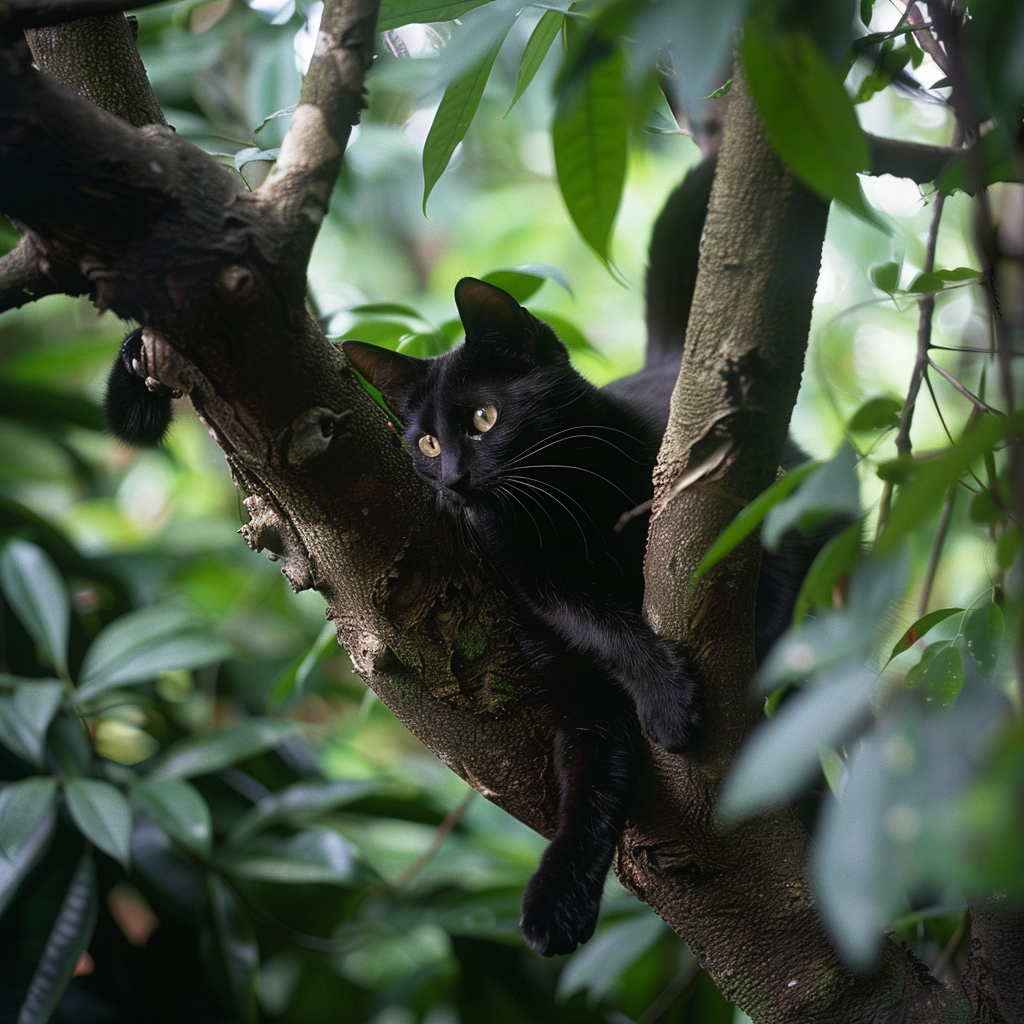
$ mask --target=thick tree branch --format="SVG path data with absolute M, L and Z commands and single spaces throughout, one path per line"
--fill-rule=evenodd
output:
M 295 247 L 289 258 L 304 270 L 341 165 L 341 160 L 353 126 L 359 123 L 361 111 L 365 106 L 363 82 L 373 60 L 378 0 L 326 0 L 313 56 L 293 118 L 275 166 L 259 191 L 261 201 L 275 209 L 279 218 L 292 225 Z
M 50 264 L 36 238 L 32 233 L 25 233 L 15 248 L 0 258 L 0 312 L 21 307 L 47 295 L 56 294 L 80 295 L 88 291 L 88 282 L 78 274 L 61 272 Z
M 18 30 L 52 26 L 80 19 L 99 17 L 122 13 L 126 10 L 152 6 L 165 0 L 5 0 L 0 7 L 0 28 L 11 28 Z

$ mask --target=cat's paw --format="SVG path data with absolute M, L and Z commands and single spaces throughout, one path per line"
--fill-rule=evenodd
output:
M 706 713 L 703 689 L 695 667 L 681 647 L 666 641 L 662 651 L 669 663 L 663 684 L 647 690 L 641 699 L 636 700 L 637 713 L 644 730 L 650 738 L 671 753 L 684 753 L 694 749 L 702 734 Z
M 601 890 L 593 893 L 590 886 L 576 884 L 573 879 L 542 868 L 532 878 L 525 892 L 521 910 L 520 929 L 526 943 L 539 954 L 546 957 L 570 953 L 592 936 L 598 919 Z

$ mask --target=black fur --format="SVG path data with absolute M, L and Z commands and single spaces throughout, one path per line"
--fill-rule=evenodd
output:
M 165 435 L 172 418 L 172 391 L 158 384 L 154 391 L 147 385 L 142 348 L 142 329 L 138 328 L 126 335 L 119 354 L 115 359 L 108 377 L 104 403 L 104 414 L 109 431 L 123 441 L 133 446 L 146 447 L 158 445 Z

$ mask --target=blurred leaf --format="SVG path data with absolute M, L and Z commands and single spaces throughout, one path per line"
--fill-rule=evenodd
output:
M 849 774 L 840 754 L 833 747 L 823 744 L 819 748 L 819 758 L 822 771 L 832 793 L 837 799 L 841 799 Z
M 185 780 L 175 777 L 139 779 L 132 785 L 132 795 L 140 807 L 152 821 L 187 848 L 205 855 L 209 854 L 211 847 L 212 825 L 210 811 L 205 801 L 197 789 Z
M 332 655 L 338 649 L 335 629 L 333 623 L 327 622 L 310 648 L 298 657 L 283 671 L 275 679 L 267 696 L 267 704 L 272 709 L 276 709 L 294 692 L 303 693 L 307 680 L 319 663 Z
M 218 732 L 191 736 L 177 742 L 167 749 L 150 776 L 156 778 L 174 776 L 185 778 L 211 774 L 237 762 L 257 755 L 278 745 L 296 730 L 296 726 L 290 722 L 272 719 L 253 718 Z
M 901 486 L 884 531 L 878 541 L 878 551 L 890 551 L 907 532 L 927 521 L 940 507 L 947 490 L 972 463 L 1012 433 L 1019 433 L 1024 418 L 1019 413 L 1009 418 L 983 414 L 972 427 L 966 431 L 956 444 L 939 457 L 925 462 L 917 460 L 913 466 L 914 478 Z
M 532 312 L 551 327 L 570 351 L 585 351 L 597 357 L 604 358 L 603 353 L 593 345 L 573 323 L 560 315 L 544 311 L 534 310 Z
M 412 23 L 423 24 L 453 20 L 490 0 L 454 0 L 450 3 L 443 0 L 385 0 L 381 5 L 377 25 L 378 33 Z
M 970 268 L 961 267 L 951 270 L 938 270 L 927 273 L 919 273 L 907 289 L 908 293 L 918 293 L 940 291 L 947 282 L 961 282 L 969 280 L 980 280 L 981 272 Z
M 96 923 L 99 903 L 96 874 L 91 850 L 87 846 L 79 861 L 21 1006 L 17 1024 L 47 1024 L 71 978 L 82 953 L 88 948 Z
M 533 30 L 524 50 L 519 67 L 514 95 L 505 114 L 507 116 L 531 83 L 559 32 L 567 16 L 560 10 L 546 10 Z
M 811 473 L 794 494 L 768 511 L 762 531 L 762 542 L 767 550 L 776 550 L 786 532 L 795 528 L 808 537 L 838 515 L 857 517 L 861 512 L 856 454 L 849 442 L 844 442 L 834 457 Z
M 963 628 L 966 652 L 971 658 L 985 679 L 991 679 L 998 661 L 1004 630 L 1004 617 L 1001 608 L 993 601 L 968 613 Z
M 503 33 L 483 59 L 458 80 L 447 87 L 435 114 L 424 146 L 422 159 L 424 179 L 423 211 L 425 215 L 427 201 L 434 186 L 446 168 L 458 144 L 462 141 L 475 114 L 495 60 L 505 38 Z
M 897 426 L 904 404 L 903 400 L 890 396 L 879 396 L 869 400 L 851 417 L 848 426 L 851 431 L 862 431 L 888 429 Z
M 858 518 L 824 545 L 815 558 L 802 583 L 794 605 L 793 624 L 800 624 L 815 606 L 832 607 L 836 587 L 845 583 L 857 562 L 861 552 L 863 521 Z
M 996 562 L 1003 569 L 1008 569 L 1013 563 L 1016 552 L 1021 548 L 1021 535 L 1017 526 L 1012 523 L 1007 523 L 1000 534 L 996 547 Z
M 417 324 L 424 323 L 421 313 L 413 307 L 405 304 L 389 302 L 380 303 L 368 303 L 347 307 L 346 312 L 362 316 L 392 316 Z
M 39 385 L 0 379 L 0 406 L 6 415 L 46 427 L 52 427 L 58 424 L 82 427 L 89 430 L 100 431 L 104 429 L 104 419 L 102 409 L 94 402 L 78 394 L 63 392 Z
M 354 879 L 359 864 L 349 845 L 341 835 L 328 827 L 313 825 L 285 839 L 263 839 L 250 843 L 244 852 L 219 861 L 226 871 L 243 878 L 281 884 L 350 884 Z
M 282 117 L 289 116 L 294 113 L 296 106 L 293 104 L 282 109 L 275 111 L 263 119 L 253 130 L 252 134 L 255 136 L 265 128 L 268 124 L 274 120 Z
M 878 227 L 884 227 L 876 213 L 867 205 L 857 174 L 870 168 L 870 157 L 867 142 L 854 107 L 837 73 L 822 56 L 809 34 L 801 30 L 783 32 L 757 17 L 747 21 L 740 49 L 747 73 L 749 86 L 773 146 L 797 176 L 823 197 L 840 201 L 855 214 Z
M 862 104 L 890 85 L 896 77 L 915 56 L 916 45 L 909 43 L 895 48 L 890 43 L 889 48 L 883 47 L 872 69 L 864 76 L 853 99 L 854 104 Z
M 0 694 L 0 740 L 21 758 L 38 767 L 42 767 L 46 733 L 49 726 L 60 705 L 63 695 L 63 686 L 58 680 L 24 680 L 15 684 L 13 695 Z
M 610 266 L 609 247 L 612 228 L 619 206 L 626 172 L 627 144 L 627 106 L 622 84 L 624 61 L 621 50 L 615 50 L 612 55 L 591 65 L 582 79 L 576 79 L 562 89 L 558 99 L 551 130 L 558 184 L 571 218 L 583 238 L 605 264 Z
M 940 707 L 949 708 L 954 704 L 962 689 L 965 678 L 965 672 L 963 654 L 960 648 L 954 645 L 949 645 L 937 653 L 925 670 L 921 681 L 923 689 Z
M 567 959 L 559 977 L 556 998 L 566 1000 L 579 991 L 586 991 L 590 1002 L 597 1002 L 615 985 L 624 971 L 643 956 L 667 930 L 667 925 L 655 914 L 638 914 L 625 921 L 602 927 L 594 937 Z
M 234 165 L 236 170 L 240 172 L 245 165 L 254 162 L 273 162 L 277 160 L 280 153 L 280 148 L 264 150 L 257 147 L 249 147 L 239 151 L 234 154 Z
M 52 777 L 33 776 L 16 783 L 5 785 L 0 791 L 0 916 L 4 912 L 16 893 L 18 887 L 46 850 L 56 823 L 56 780 Z
M 559 284 L 572 296 L 572 289 L 567 275 L 559 268 L 550 264 L 525 264 L 505 270 L 492 271 L 484 275 L 482 280 L 501 288 L 510 294 L 520 303 L 524 303 L 539 290 L 545 280 L 552 280 Z
M 869 275 L 873 284 L 882 291 L 890 295 L 897 289 L 901 268 L 900 264 L 896 262 L 889 262 L 872 266 L 869 271 Z
M 103 630 L 89 647 L 84 658 L 75 697 L 80 704 L 113 687 L 147 680 L 167 671 L 197 668 L 229 657 L 233 651 L 229 645 L 201 630 L 193 616 L 178 608 L 170 606 L 150 606 L 121 616 Z
M 691 585 L 739 546 L 739 544 L 758 528 L 770 509 L 786 499 L 789 495 L 811 472 L 819 467 L 820 463 L 807 463 L 789 472 L 746 506 L 732 521 L 714 543 L 695 572 Z
M 1021 175 L 1015 161 L 1012 141 L 1004 131 L 989 131 L 976 143 L 972 150 L 965 151 L 952 159 L 934 181 L 939 192 L 947 195 L 958 190 L 975 193 L 978 185 L 975 175 L 973 164 L 976 150 L 980 152 L 983 179 L 986 186 L 1001 181 L 1020 181 Z
M 889 656 L 888 661 L 905 651 L 922 638 L 936 625 L 952 615 L 963 612 L 962 608 L 947 608 L 930 612 L 913 623 L 894 646 Z
M 317 817 L 380 790 L 382 785 L 375 781 L 300 781 L 265 797 L 234 821 L 225 840 L 227 846 L 238 848 L 269 827 L 282 822 L 295 823 Z
M 110 784 L 101 780 L 86 778 L 74 778 L 64 784 L 65 801 L 72 818 L 85 837 L 97 847 L 118 861 L 127 871 L 129 863 L 132 815 L 127 801 L 120 791 Z
M 758 724 L 746 739 L 728 773 L 719 801 L 718 812 L 725 821 L 734 822 L 755 812 L 779 805 L 798 795 L 812 783 L 820 767 L 820 748 L 839 746 L 869 717 L 876 676 L 854 661 L 844 665 L 821 681 L 789 696 L 771 718 Z
M 259 1017 L 256 993 L 257 974 L 259 963 L 259 950 L 251 923 L 238 898 L 227 882 L 214 873 L 208 875 L 209 898 L 215 924 L 217 943 L 229 985 L 237 1006 L 246 1024 L 255 1024 Z
M 70 600 L 66 586 L 56 567 L 46 553 L 36 545 L 22 539 L 12 539 L 0 553 L 0 586 L 20 622 L 37 643 L 45 650 L 53 665 L 62 676 L 67 674 L 67 648 L 70 620 Z

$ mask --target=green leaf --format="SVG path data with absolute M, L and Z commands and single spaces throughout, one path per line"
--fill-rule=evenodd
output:
M 98 848 L 121 863 L 127 871 L 129 865 L 132 816 L 127 800 L 115 786 L 101 780 L 86 778 L 74 778 L 65 783 L 65 800 L 72 818 L 84 836 Z
M 927 273 L 918 274 L 907 289 L 907 293 L 923 293 L 941 291 L 947 282 L 961 282 L 971 280 L 980 280 L 981 272 L 970 268 L 961 267 L 950 270 L 938 270 Z
M 484 275 L 482 280 L 501 288 L 510 294 L 520 303 L 524 303 L 539 290 L 545 280 L 549 279 L 559 283 L 571 296 L 573 292 L 568 277 L 560 268 L 550 264 L 526 264 L 507 269 L 494 271 Z
M 35 776 L 3 787 L 0 791 L 0 916 L 4 912 L 15 895 L 20 884 L 46 851 L 56 823 L 56 780 L 49 776 Z
M 991 602 L 981 607 L 973 610 L 967 615 L 963 629 L 966 651 L 985 679 L 991 679 L 999 657 L 1005 625 L 1003 613 L 999 605 Z
M 930 612 L 913 623 L 894 646 L 886 663 L 907 650 L 926 635 L 933 627 L 947 618 L 964 610 L 960 608 L 947 608 Z
M 230 646 L 201 629 L 189 613 L 177 608 L 164 606 L 151 606 L 121 616 L 100 633 L 89 648 L 84 659 L 75 698 L 78 703 L 87 701 L 116 686 L 145 681 L 167 671 L 197 668 L 229 657 L 232 651 Z
M 721 561 L 758 528 L 770 509 L 785 500 L 807 475 L 819 467 L 820 463 L 810 462 L 789 472 L 746 506 L 731 522 L 710 548 L 693 576 L 693 583 Z
M 666 931 L 667 927 L 661 919 L 650 913 L 636 915 L 625 921 L 602 928 L 590 941 L 567 959 L 558 980 L 556 996 L 559 1000 L 566 1000 L 576 993 L 585 990 L 589 1002 L 595 1003 L 615 985 L 622 973 L 645 954 Z
M 487 53 L 484 59 L 458 80 L 449 85 L 436 112 L 424 146 L 422 160 L 424 179 L 423 210 L 425 214 L 427 201 L 434 186 L 446 168 L 455 149 L 464 137 L 475 114 L 494 63 L 505 37 L 504 33 Z
M 1021 535 L 1017 526 L 1012 523 L 1007 523 L 1000 534 L 996 547 L 996 562 L 1003 569 L 1009 569 L 1013 563 L 1015 556 L 1021 545 Z
M 837 750 L 822 743 L 819 747 L 819 757 L 821 768 L 831 791 L 836 798 L 841 798 L 849 775 L 843 760 Z
M 820 746 L 834 747 L 846 740 L 870 713 L 876 676 L 854 660 L 842 666 L 825 681 L 804 688 L 784 701 L 773 717 L 758 724 L 746 739 L 728 773 L 720 798 L 718 811 L 724 821 L 734 822 L 755 812 L 779 805 L 798 795 L 813 781 L 820 766 Z
M 900 264 L 895 262 L 889 262 L 872 266 L 869 271 L 869 277 L 873 284 L 882 291 L 890 295 L 897 289 L 901 270 Z
M 272 121 L 281 117 L 289 116 L 295 112 L 296 106 L 294 104 L 278 110 L 265 117 L 254 129 L 252 133 L 254 137 L 268 125 Z
M 849 442 L 844 442 L 834 457 L 811 473 L 794 494 L 768 511 L 762 532 L 762 542 L 767 550 L 776 550 L 786 532 L 796 527 L 803 536 L 809 536 L 838 515 L 859 516 L 861 512 L 856 454 Z
M 234 165 L 236 170 L 240 172 L 245 165 L 254 162 L 273 162 L 277 160 L 280 153 L 280 148 L 265 150 L 255 147 L 248 147 L 237 152 L 234 156 Z
M 79 959 L 90 943 L 97 919 L 99 898 L 95 868 L 91 850 L 87 848 L 82 854 L 50 933 L 20 1009 L 16 1024 L 47 1024 L 72 976 Z
M 413 23 L 426 24 L 453 20 L 489 1 L 487 0 L 439 0 L 384 0 L 380 8 L 376 31 L 381 32 Z
M 26 680 L 17 684 L 12 695 L 0 695 L 0 741 L 25 761 L 42 768 L 46 733 L 49 726 L 60 705 L 63 695 L 63 686 L 58 680 Z
M 169 748 L 151 774 L 155 778 L 174 776 L 185 778 L 211 774 L 238 762 L 257 755 L 276 746 L 297 730 L 293 723 L 278 720 L 254 718 L 215 733 L 191 736 L 177 742 Z
M 215 924 L 218 952 L 236 1004 L 246 1024 L 256 1024 L 259 1015 L 256 994 L 257 973 L 259 965 L 259 950 L 252 925 L 237 896 L 225 880 L 211 872 L 208 877 L 209 898 Z
M 857 174 L 870 168 L 869 148 L 854 107 L 838 75 L 821 54 L 808 33 L 801 30 L 782 32 L 756 17 L 747 21 L 740 49 L 747 72 L 749 86 L 773 146 L 798 177 L 825 198 L 838 200 L 863 219 L 883 228 L 877 214 L 868 207 Z
M 860 0 L 859 5 L 859 9 L 860 17 L 865 26 L 868 26 L 871 20 L 872 12 L 875 0 Z
M 308 650 L 299 656 L 275 678 L 267 697 L 268 705 L 271 709 L 277 709 L 294 692 L 302 693 L 306 682 L 318 664 L 329 657 L 338 649 L 335 628 L 331 622 L 326 622 L 317 638 Z
M 586 351 L 592 355 L 604 358 L 603 354 L 586 338 L 577 326 L 561 315 L 545 311 L 535 310 L 534 314 L 552 328 L 570 351 Z
M 973 462 L 1011 434 L 1019 432 L 1024 419 L 1019 413 L 1010 418 L 984 415 L 950 448 L 940 457 L 923 462 L 918 461 L 913 464 L 914 478 L 901 487 L 885 528 L 878 542 L 878 551 L 890 551 L 907 532 L 929 521 L 929 517 L 938 510 L 948 489 Z
M 150 820 L 187 848 L 207 856 L 211 848 L 212 826 L 210 811 L 205 801 L 195 786 L 177 777 L 139 779 L 132 787 L 132 796 Z
M 793 623 L 798 624 L 803 621 L 815 605 L 831 607 L 835 585 L 850 575 L 860 554 L 863 528 L 863 520 L 857 519 L 825 544 L 819 552 L 803 580 L 794 605 Z
M 933 657 L 923 674 L 921 682 L 926 694 L 940 706 L 946 708 L 951 707 L 959 695 L 965 679 L 965 670 L 963 654 L 959 647 L 951 645 L 940 651 Z
M 628 112 L 623 83 L 624 57 L 617 48 L 612 55 L 591 65 L 581 77 L 573 80 L 559 95 L 552 125 L 552 138 L 558 183 L 570 216 L 582 237 L 605 264 L 610 266 L 609 247 L 612 227 L 619 207 L 626 173 Z
M 506 118 L 534 78 L 565 20 L 565 13 L 557 10 L 546 10 L 536 25 L 524 50 L 520 64 L 513 98 L 506 112 Z
M 353 881 L 359 864 L 349 845 L 341 835 L 326 826 L 311 826 L 283 840 L 259 840 L 249 845 L 244 854 L 221 860 L 221 865 L 228 871 L 238 877 L 280 884 L 327 884 L 344 885 Z
M 886 430 L 895 427 L 898 423 L 904 404 L 902 400 L 891 396 L 878 396 L 867 401 L 851 418 L 847 427 L 852 431 Z
M 46 652 L 52 664 L 62 676 L 67 676 L 67 647 L 70 619 L 70 601 L 67 588 L 56 567 L 45 551 L 34 544 L 20 539 L 12 539 L 4 548 L 0 556 L 0 585 L 18 619 L 33 638 Z
M 226 846 L 234 848 L 240 847 L 271 826 L 285 822 L 292 824 L 317 817 L 380 790 L 379 782 L 334 781 L 328 782 L 302 781 L 265 797 L 234 821 L 225 840 Z

